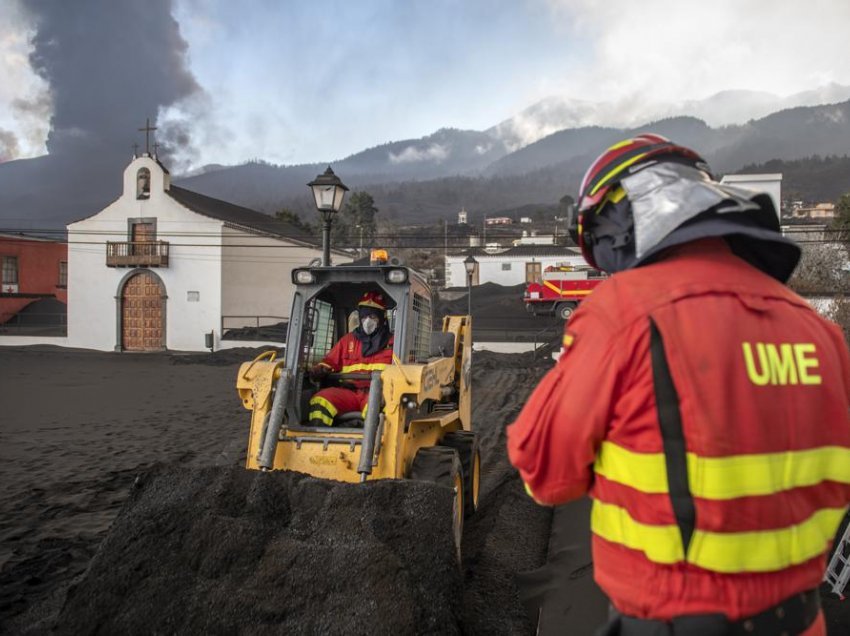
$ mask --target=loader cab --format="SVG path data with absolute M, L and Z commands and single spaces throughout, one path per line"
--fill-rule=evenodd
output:
M 286 366 L 294 371 L 294 381 L 286 409 L 286 420 L 290 428 L 314 429 L 306 424 L 309 398 L 319 389 L 309 379 L 307 371 L 324 357 L 339 339 L 356 326 L 350 318 L 363 294 L 370 291 L 381 292 L 388 300 L 387 321 L 394 338 L 393 357 L 403 363 L 425 361 L 430 354 L 432 322 L 432 297 L 430 287 L 419 273 L 407 267 L 391 265 L 365 266 L 312 267 L 293 270 L 292 276 L 296 289 L 291 310 L 286 355 Z M 335 429 L 361 424 L 355 420 L 350 422 L 334 422 Z

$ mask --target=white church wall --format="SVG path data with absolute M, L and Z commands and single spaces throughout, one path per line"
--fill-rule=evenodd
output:
M 221 222 L 192 213 L 169 197 L 162 189 L 167 176 L 151 158 L 137 158 L 124 172 L 124 192 L 121 197 L 99 213 L 68 226 L 68 346 L 101 350 L 115 350 L 120 344 L 119 321 L 121 280 L 135 268 L 106 266 L 106 241 L 129 242 L 129 219 L 156 219 L 156 239 L 169 242 L 169 266 L 149 268 L 159 277 L 165 288 L 165 339 L 167 348 L 177 350 L 204 350 L 204 333 L 218 329 L 221 304 L 221 276 L 219 264 L 221 253 Z M 149 167 L 151 179 L 149 199 L 137 200 L 136 176 L 140 167 Z M 199 300 L 189 300 L 189 291 L 196 293 L 191 296 Z
M 261 321 L 261 325 L 278 322 L 277 318 L 288 319 L 293 289 L 290 276 L 293 268 L 307 266 L 311 260 L 322 257 L 321 249 L 301 246 L 282 240 L 250 233 L 226 226 L 223 232 L 222 296 L 222 315 L 226 317 L 227 327 L 256 326 L 256 317 L 270 317 Z

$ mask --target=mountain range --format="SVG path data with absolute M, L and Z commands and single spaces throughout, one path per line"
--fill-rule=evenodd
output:
M 699 102 L 637 107 L 630 113 L 613 105 L 552 98 L 539 103 L 511 118 L 483 131 L 441 129 L 425 137 L 381 144 L 332 163 L 334 171 L 351 189 L 370 191 L 382 216 L 402 225 L 451 217 L 463 206 L 475 215 L 519 208 L 525 205 L 554 205 L 565 194 L 575 196 L 583 171 L 601 150 L 621 139 L 651 130 L 699 151 L 718 174 L 750 169 L 770 161 L 797 162 L 812 157 L 844 157 L 850 147 L 850 87 L 831 86 L 781 99 L 760 92 L 728 91 Z M 70 221 L 97 212 L 119 195 L 123 165 L 106 164 L 96 156 L 50 155 L 0 164 L 0 226 L 4 229 L 60 229 Z M 325 170 L 326 163 L 279 166 L 258 161 L 236 166 L 209 165 L 194 175 L 172 177 L 176 185 L 269 213 L 284 206 L 310 219 L 315 213 L 306 183 Z M 850 192 L 850 173 L 840 169 L 830 184 L 833 192 Z M 671 115 L 660 118 L 635 120 L 643 111 Z M 828 104 L 800 105 L 822 100 L 837 100 Z M 727 123 L 733 118 L 746 123 Z

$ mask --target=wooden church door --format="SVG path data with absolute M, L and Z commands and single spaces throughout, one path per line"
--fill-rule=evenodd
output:
M 140 272 L 129 279 L 124 286 L 122 293 L 122 349 L 128 351 L 151 351 L 165 349 L 164 332 L 163 288 L 157 277 L 149 272 Z

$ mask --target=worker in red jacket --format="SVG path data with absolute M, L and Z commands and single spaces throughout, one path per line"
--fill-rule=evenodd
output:
M 600 633 L 629 635 L 730 634 L 825 634 L 817 589 L 825 570 L 825 558 L 850 498 L 850 360 L 842 332 L 784 285 L 799 260 L 799 248 L 781 235 L 771 197 L 716 182 L 704 161 L 693 151 L 648 133 L 611 147 L 592 164 L 582 182 L 574 235 L 589 265 L 614 274 L 583 302 L 565 327 L 562 357 L 538 386 L 508 431 L 508 452 L 530 495 L 541 504 L 557 505 L 589 494 L 593 501 L 591 520 L 594 577 L 613 605 L 612 620 Z
M 310 370 L 310 377 L 319 382 L 330 372 L 349 373 L 366 373 L 383 370 L 392 360 L 394 340 L 387 323 L 386 314 L 387 304 L 383 294 L 376 292 L 366 292 L 359 301 L 357 308 L 359 324 L 354 330 L 345 334 L 322 360 Z M 365 418 L 370 382 L 363 379 L 345 382 L 353 388 L 337 387 L 323 388 L 311 397 L 309 411 L 309 421 L 312 426 L 332 426 L 336 415 L 359 410 Z

